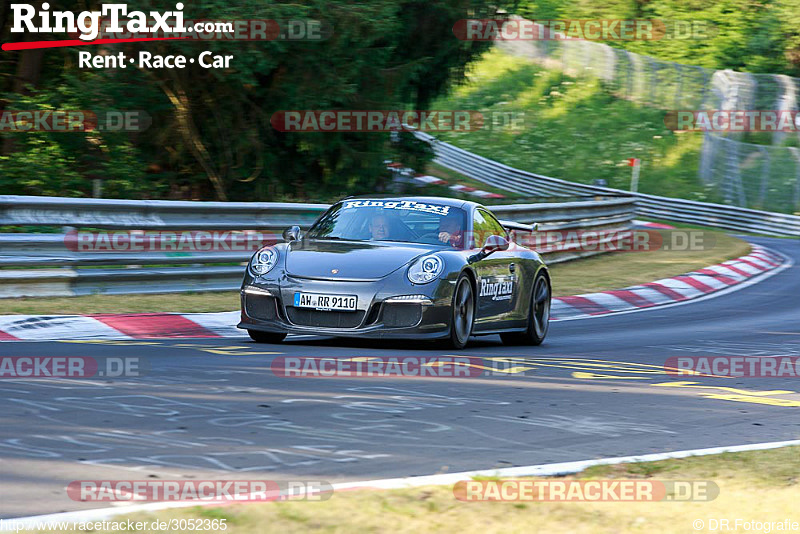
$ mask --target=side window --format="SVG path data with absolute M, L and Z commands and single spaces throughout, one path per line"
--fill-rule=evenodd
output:
M 501 236 L 507 239 L 509 238 L 508 234 L 504 227 L 500 223 L 491 213 L 481 210 L 479 211 L 483 211 L 485 218 L 491 226 L 492 230 L 492 235 L 496 235 Z
M 506 231 L 498 221 L 489 213 L 481 209 L 474 211 L 473 225 L 474 241 L 474 247 L 478 248 L 482 247 L 488 237 L 492 235 L 498 235 L 508 238 Z

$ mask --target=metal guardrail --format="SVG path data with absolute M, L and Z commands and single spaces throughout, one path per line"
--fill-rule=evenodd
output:
M 0 195 L 0 226 L 64 226 L 109 229 L 138 229 L 161 230 L 176 229 L 187 230 L 212 228 L 216 230 L 258 228 L 284 228 L 293 224 L 309 225 L 329 206 L 324 204 L 222 202 L 167 201 L 161 200 L 126 200 Z
M 494 187 L 534 197 L 583 196 L 614 197 L 628 197 L 636 200 L 636 216 L 743 232 L 779 236 L 800 236 L 800 216 L 756 210 L 734 206 L 701 202 L 629 192 L 622 190 L 576 183 L 519 170 L 440 141 L 427 133 L 415 132 L 416 137 L 432 143 L 437 163 L 471 178 Z
M 188 202 L 79 199 L 52 197 L 0 196 L 0 226 L 64 227 L 62 233 L 0 233 L 0 297 L 183 292 L 230 290 L 239 288 L 243 274 L 243 266 L 252 255 L 253 249 L 239 247 L 235 250 L 187 250 L 135 252 L 130 250 L 82 251 L 74 245 L 77 230 L 120 232 L 127 236 L 149 232 L 173 233 L 222 231 L 237 235 L 245 242 L 250 234 L 269 242 L 280 241 L 282 229 L 296 224 L 306 228 L 329 207 L 324 204 Z M 614 199 L 606 201 L 526 204 L 491 206 L 491 210 L 501 219 L 524 223 L 539 223 L 539 231 L 560 230 L 590 230 L 618 236 L 630 231 L 634 214 L 634 201 L 630 199 Z M 603 248 L 585 250 L 569 247 L 546 255 L 547 262 L 553 263 L 603 252 Z

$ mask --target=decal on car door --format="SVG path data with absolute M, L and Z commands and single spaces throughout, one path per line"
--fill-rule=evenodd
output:
M 514 274 L 506 276 L 486 277 L 480 279 L 480 285 L 479 296 L 487 298 L 494 301 L 509 300 L 512 298 L 516 281 Z

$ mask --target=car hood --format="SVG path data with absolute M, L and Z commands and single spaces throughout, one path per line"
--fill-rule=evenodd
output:
M 417 246 L 407 246 L 400 243 L 305 240 L 293 243 L 286 250 L 286 270 L 288 274 L 302 277 L 332 279 L 379 279 L 391 273 L 417 257 L 423 255 L 428 251 Z

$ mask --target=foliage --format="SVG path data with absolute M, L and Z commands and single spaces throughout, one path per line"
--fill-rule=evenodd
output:
M 518 9 L 518 13 L 529 18 L 544 20 L 553 19 L 653 19 L 663 21 L 669 26 L 673 21 L 697 21 L 709 30 L 690 38 L 607 42 L 612 46 L 622 47 L 631 51 L 668 60 L 713 68 L 800 76 L 800 0 L 723 0 L 719 1 L 687 0 L 614 0 L 606 2 L 587 0 L 577 2 L 568 0 L 524 0 Z
M 333 28 L 331 37 L 321 41 L 173 41 L 52 49 L 42 52 L 2 52 L 0 69 L 0 109 L 145 110 L 153 119 L 146 132 L 26 133 L 1 134 L 0 184 L 6 193 L 90 196 L 93 178 L 103 178 L 105 196 L 144 198 L 188 198 L 242 200 L 315 199 L 372 191 L 384 185 L 386 157 L 423 164 L 431 155 L 409 139 L 391 145 L 388 133 L 280 133 L 269 124 L 273 113 L 283 110 L 362 109 L 422 109 L 462 77 L 466 64 L 489 44 L 454 40 L 451 29 L 456 20 L 471 16 L 490 17 L 502 3 L 473 0 L 372 0 L 364 3 L 347 0 L 309 0 L 303 3 L 200 0 L 184 2 L 187 20 L 316 19 Z M 137 57 L 140 51 L 196 57 L 204 51 L 234 56 L 230 69 L 204 69 L 195 64 L 183 69 L 80 69 L 77 62 L 80 50 Z M 129 9 L 172 9 L 174 2 L 141 0 L 129 3 Z M 19 34 L 9 34 L 9 20 L 0 34 L 3 42 L 20 40 Z M 76 9 L 73 2 L 51 1 L 51 9 Z M 99 8 L 96 1 L 80 8 Z
M 614 98 L 597 80 L 574 79 L 560 72 L 543 69 L 522 58 L 507 55 L 496 49 L 485 54 L 481 61 L 475 63 L 467 84 L 437 102 L 436 106 L 457 109 L 481 109 L 488 114 L 510 110 L 525 113 L 520 127 L 442 134 L 440 138 L 463 148 L 513 167 L 544 175 L 590 184 L 601 178 L 611 187 L 629 190 L 631 173 L 626 160 L 634 156 L 643 160 L 639 190 L 646 193 L 709 201 L 718 200 L 697 181 L 697 174 L 702 136 L 695 132 L 679 134 L 667 129 L 663 120 L 663 111 L 639 106 L 626 100 Z

